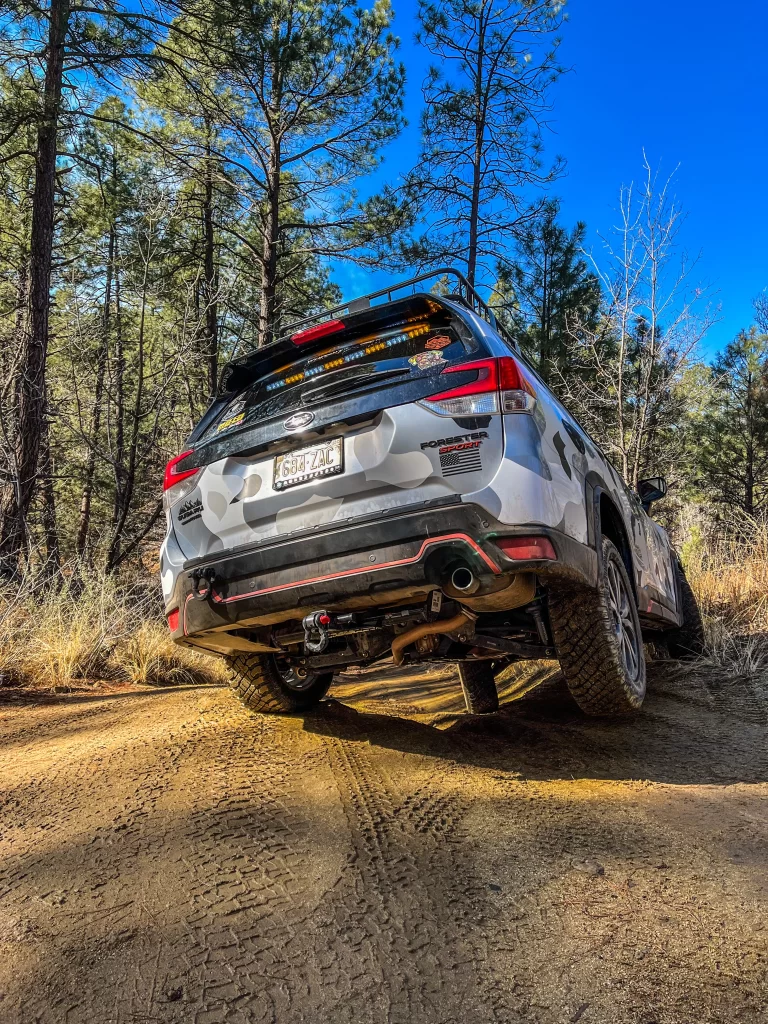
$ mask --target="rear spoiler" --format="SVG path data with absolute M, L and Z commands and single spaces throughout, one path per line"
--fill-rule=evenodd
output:
M 292 336 L 328 321 L 363 313 L 376 306 L 382 306 L 396 301 L 396 293 L 409 290 L 413 297 L 424 291 L 415 287 L 433 278 L 442 285 L 445 279 L 455 278 L 457 283 L 456 291 L 441 290 L 428 296 L 438 301 L 442 298 L 464 305 L 485 321 L 515 349 L 519 346 L 498 322 L 492 310 L 480 297 L 461 272 L 453 268 L 439 268 L 354 299 L 346 303 L 319 312 L 291 323 L 282 336 L 270 345 L 228 363 L 223 368 L 220 379 L 219 395 L 236 392 L 258 377 L 281 365 L 295 355 L 296 349 L 291 340 Z

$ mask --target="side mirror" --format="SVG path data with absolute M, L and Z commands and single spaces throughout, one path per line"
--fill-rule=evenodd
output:
M 641 504 L 644 510 L 648 512 L 652 503 L 662 498 L 666 495 L 668 490 L 666 480 L 662 477 L 656 477 L 643 480 L 638 483 L 637 489 Z

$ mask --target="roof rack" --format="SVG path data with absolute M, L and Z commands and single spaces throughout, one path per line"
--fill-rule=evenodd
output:
M 455 277 L 458 283 L 457 291 L 444 296 L 452 300 L 461 302 L 483 319 L 509 343 L 516 349 L 520 348 L 508 331 L 499 324 L 495 315 L 488 305 L 482 299 L 460 271 L 454 268 L 445 267 L 433 270 L 397 283 L 389 287 L 380 289 L 337 306 L 306 317 L 291 323 L 282 334 L 294 333 L 308 325 L 336 318 L 340 315 L 356 313 L 371 307 L 376 299 L 382 299 L 386 302 L 393 301 L 393 293 L 410 288 L 413 295 L 417 292 L 416 285 L 433 278 Z

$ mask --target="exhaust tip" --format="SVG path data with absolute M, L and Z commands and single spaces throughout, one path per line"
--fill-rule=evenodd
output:
M 462 566 L 454 570 L 451 576 L 451 585 L 457 590 L 461 592 L 467 592 L 476 588 L 477 584 L 474 575 L 470 569 Z

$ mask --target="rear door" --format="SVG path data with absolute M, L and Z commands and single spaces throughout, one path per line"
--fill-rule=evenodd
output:
M 463 420 L 437 414 L 424 399 L 441 390 L 441 372 L 485 355 L 482 343 L 459 317 L 430 301 L 431 314 L 349 336 L 348 332 L 307 356 L 298 348 L 294 357 L 253 382 L 225 405 L 206 429 L 189 461 L 202 467 L 195 489 L 170 509 L 175 533 L 185 557 L 189 559 L 355 518 L 452 497 L 485 487 L 495 475 L 502 457 L 502 425 L 500 415 Z M 462 371 L 449 374 L 452 388 L 465 382 Z M 477 377 L 477 371 L 467 371 L 466 383 Z

